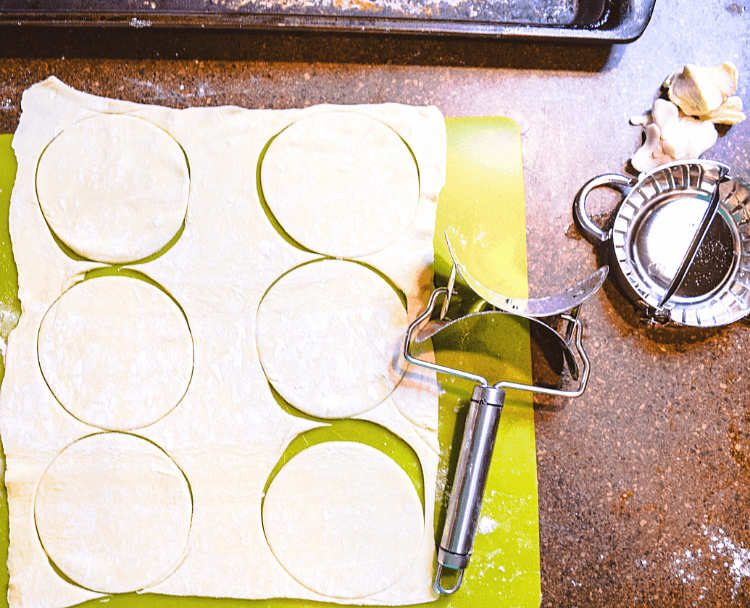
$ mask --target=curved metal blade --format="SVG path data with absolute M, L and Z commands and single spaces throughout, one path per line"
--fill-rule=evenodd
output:
M 506 296 L 497 293 L 484 286 L 470 275 L 463 264 L 459 261 L 453 249 L 446 233 L 444 232 L 449 251 L 458 272 L 471 289 L 480 297 L 499 309 L 509 313 L 532 317 L 546 317 L 553 316 L 567 312 L 578 306 L 598 291 L 606 279 L 609 270 L 608 266 L 603 266 L 586 279 L 560 294 L 536 299 L 526 299 Z
M 454 320 L 447 320 L 431 321 L 424 325 L 415 335 L 415 342 L 420 343 L 430 338 L 442 330 L 452 325 L 461 323 L 465 324 L 473 320 L 475 321 L 480 318 L 490 318 L 508 314 L 515 314 L 500 310 L 498 311 L 482 311 L 469 314 Z M 559 344 L 573 379 L 577 381 L 579 374 L 579 368 L 570 344 L 554 329 L 542 321 L 533 317 L 524 317 L 536 328 L 542 330 Z

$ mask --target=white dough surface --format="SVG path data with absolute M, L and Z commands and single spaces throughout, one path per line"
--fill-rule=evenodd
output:
M 120 593 L 139 590 L 157 582 L 174 570 L 186 551 L 192 516 L 192 502 L 188 484 L 182 472 L 168 456 L 153 444 L 141 438 L 121 433 L 102 433 L 83 438 L 63 450 L 44 473 L 35 498 L 35 521 L 44 550 L 62 572 L 83 587 L 107 593 Z
M 64 408 L 81 421 L 107 430 L 131 430 L 151 424 L 164 416 L 178 404 L 188 388 L 193 370 L 193 345 L 188 323 L 176 303 L 156 287 L 137 278 L 124 276 L 105 276 L 83 281 L 65 292 L 46 313 L 38 336 L 38 352 L 41 369 L 47 383 Z M 112 322 L 113 314 L 118 320 L 117 324 Z
M 146 120 L 126 115 L 102 114 L 66 127 L 50 144 L 40 158 L 36 182 L 40 204 L 46 219 L 54 233 L 75 252 L 88 259 L 105 262 L 124 263 L 147 257 L 164 247 L 177 233 L 185 217 L 190 181 L 188 166 L 181 148 L 167 132 Z
M 323 595 L 340 598 L 364 597 L 388 588 L 406 572 L 416 558 L 423 536 L 423 518 L 421 502 L 409 477 L 393 460 L 373 447 L 353 442 L 336 441 L 315 445 L 301 452 L 284 465 L 269 486 L 263 506 L 263 525 L 271 549 L 287 571 L 303 585 Z
M 261 184 L 266 201 L 281 226 L 294 240 L 313 251 L 331 256 L 353 258 L 377 252 L 396 241 L 406 230 L 412 221 L 419 202 L 419 176 L 417 166 L 407 145 L 391 127 L 371 117 L 354 112 L 323 112 L 297 121 L 280 133 L 271 143 L 261 165 Z M 298 213 L 302 200 L 311 213 Z
M 398 295 L 391 285 L 373 270 L 354 262 L 326 259 L 295 268 L 273 285 L 262 301 L 258 311 L 257 336 L 261 364 L 273 387 L 294 407 L 310 415 L 325 418 L 340 418 L 355 415 L 373 408 L 389 396 L 407 369 L 401 356 L 408 315 Z
M 19 165 L 10 206 L 10 233 L 19 276 L 20 322 L 9 336 L 0 402 L 0 432 L 5 453 L 10 529 L 8 600 L 10 608 L 63 608 L 115 592 L 111 580 L 144 593 L 247 599 L 289 598 L 289 605 L 333 599 L 299 583 L 273 554 L 264 533 L 261 508 L 268 479 L 294 438 L 323 424 L 286 411 L 277 403 L 258 356 L 257 314 L 264 296 L 281 277 L 290 277 L 301 268 L 326 264 L 354 266 L 353 261 L 332 261 L 293 244 L 273 226 L 259 197 L 256 171 L 263 151 L 278 133 L 319 114 L 358 114 L 398 135 L 393 142 L 414 152 L 409 162 L 420 171 L 416 206 L 394 221 L 406 227 L 388 245 L 356 260 L 386 277 L 403 296 L 407 323 L 421 312 L 432 289 L 433 236 L 438 194 L 445 180 L 446 137 L 444 120 L 436 109 L 389 104 L 366 106 L 319 106 L 298 110 L 248 110 L 235 107 L 176 109 L 112 100 L 78 92 L 52 77 L 24 92 L 20 124 L 12 142 Z M 141 149 L 148 157 L 161 154 L 160 140 L 184 152 L 191 170 L 183 230 L 170 248 L 122 273 L 139 273 L 148 283 L 130 276 L 101 299 L 87 297 L 64 311 L 68 298 L 115 281 L 89 272 L 108 265 L 68 255 L 57 243 L 35 193 L 38 162 L 64 134 L 79 131 L 84 124 L 109 123 L 113 117 L 156 128 L 156 149 Z M 34 501 L 43 478 L 42 497 L 53 495 L 52 477 L 44 474 L 59 467 L 62 477 L 91 493 L 68 493 L 71 521 L 85 522 L 88 510 L 111 504 L 123 522 L 140 522 L 145 531 L 165 512 L 147 500 L 126 500 L 91 479 L 105 474 L 118 452 L 138 456 L 126 470 L 139 470 L 141 451 L 104 451 L 99 461 L 83 455 L 86 466 L 63 464 L 94 436 L 103 444 L 110 441 L 153 447 L 162 463 L 143 475 L 156 495 L 164 496 L 176 467 L 188 482 L 192 499 L 192 515 L 185 552 L 177 557 L 176 545 L 184 541 L 184 519 L 167 521 L 163 530 L 178 530 L 166 542 L 157 532 L 148 545 L 158 563 L 143 580 L 134 580 L 121 564 L 122 548 L 103 535 L 100 547 L 91 551 L 92 529 L 80 529 L 84 544 L 70 544 L 52 501 L 41 500 L 37 518 L 48 526 L 43 538 L 52 547 L 56 529 L 61 531 L 55 557 L 72 573 L 63 579 L 52 565 L 36 531 Z M 349 589 L 325 588 L 340 603 L 379 605 L 418 604 L 436 599 L 432 579 L 435 555 L 433 510 L 438 461 L 437 445 L 438 387 L 434 373 L 410 367 L 389 394 L 355 417 L 388 429 L 415 450 L 424 474 L 425 511 L 412 533 L 422 538 L 412 561 L 389 587 L 366 584 L 369 595 L 348 599 Z M 113 381 L 128 384 L 130 370 L 140 374 L 139 359 L 158 354 L 138 354 L 138 346 L 159 354 L 146 367 L 170 374 L 167 360 L 173 355 L 177 366 L 171 396 L 154 410 L 130 388 L 123 388 L 130 414 L 119 412 L 110 420 L 91 418 L 81 396 L 93 390 L 99 379 L 90 376 L 67 410 L 62 407 L 45 380 L 39 360 L 51 341 L 64 352 L 57 365 L 79 351 L 90 371 L 92 349 L 107 346 L 106 336 L 125 345 L 123 368 L 111 373 Z M 105 145 L 107 138 L 94 139 L 104 158 L 132 157 L 118 136 Z M 185 391 L 187 340 L 185 318 L 192 341 L 192 375 Z M 71 319 L 80 306 L 92 307 L 90 328 Z M 322 222 L 320 211 L 300 200 L 296 213 Z M 130 341 L 124 326 L 150 334 Z M 173 182 L 175 192 L 185 193 L 185 173 Z M 138 222 L 155 227 L 154 217 L 137 212 Z M 110 251 L 110 238 L 99 234 L 93 241 Z M 332 338 L 343 343 L 352 337 L 338 328 Z M 93 424 L 119 429 L 139 425 L 128 433 L 102 430 Z M 135 305 L 129 290 L 148 287 Z M 75 361 L 65 384 L 78 384 Z M 174 321 L 174 340 L 159 333 Z M 178 403 L 155 421 L 156 416 L 182 393 Z M 137 497 L 148 489 L 131 478 Z M 54 336 L 62 321 L 61 344 Z M 86 579 L 87 571 L 104 578 Z M 53 323 L 40 334 L 42 323 Z

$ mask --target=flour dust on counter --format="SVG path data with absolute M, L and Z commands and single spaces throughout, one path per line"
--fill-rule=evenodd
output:
M 249 599 L 288 598 L 289 607 L 305 601 L 404 606 L 433 600 L 434 502 L 437 471 L 438 386 L 433 373 L 407 367 L 399 355 L 406 326 L 418 316 L 432 288 L 433 236 L 438 196 L 445 180 L 446 136 L 444 119 L 435 108 L 397 105 L 324 106 L 278 111 L 222 107 L 179 110 L 108 99 L 77 92 L 52 77 L 24 92 L 20 125 L 12 143 L 19 165 L 10 208 L 10 231 L 17 268 L 22 317 L 8 339 L 5 376 L 0 401 L 0 429 L 5 453 L 10 529 L 8 602 L 11 608 L 60 608 L 128 592 Z M 336 182 L 337 203 L 321 208 L 314 192 L 301 191 L 261 170 L 285 165 L 282 136 L 309 133 L 313 141 L 298 140 L 306 156 L 321 153 L 333 167 L 369 172 L 366 181 L 344 178 Z M 340 201 L 359 201 L 365 222 L 343 250 L 335 244 Z M 386 437 L 413 455 L 422 478 L 417 483 L 397 456 L 372 448 Z M 340 435 L 299 451 L 301 439 L 328 426 L 343 429 Z M 366 207 L 386 202 L 378 190 L 397 197 L 398 205 L 374 210 Z M 367 428 L 367 441 L 346 435 L 347 424 Z M 321 229 L 298 236 L 292 224 L 301 222 Z M 367 149 L 352 167 L 348 160 L 351 149 Z M 315 486 L 298 501 L 304 483 Z M 316 138 L 325 123 L 328 136 Z

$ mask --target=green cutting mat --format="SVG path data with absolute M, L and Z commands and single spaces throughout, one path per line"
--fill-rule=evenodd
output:
M 481 283 L 503 294 L 523 297 L 527 296 L 525 211 L 520 136 L 516 124 L 505 118 L 447 118 L 446 122 L 448 138 L 447 183 L 441 194 L 435 233 L 435 284 L 446 284 L 451 264 L 442 230 L 447 230 L 457 254 Z M 437 608 L 490 607 L 536 608 L 540 603 L 539 540 L 533 407 L 530 394 L 511 392 L 506 399 L 482 513 L 483 518 L 471 562 L 459 592 L 423 606 Z M 506 380 L 531 383 L 531 371 L 528 326 L 509 317 L 486 325 L 480 333 L 465 334 L 456 325 L 435 337 L 438 362 L 485 375 L 490 381 Z M 0 135 L 0 336 L 4 344 L 21 311 L 17 296 L 17 276 L 8 233 L 8 207 L 16 166 L 9 135 Z M 336 606 L 332 604 L 285 599 L 254 601 L 127 594 L 88 602 L 80 606 L 94 606 L 106 601 L 108 608 L 294 608 Z M 440 399 L 440 440 L 442 453 L 453 455 L 440 464 L 450 484 L 473 384 L 462 380 L 440 377 L 445 392 Z M 0 489 L 0 564 L 7 560 L 8 536 L 8 511 L 4 484 Z M 396 450 L 391 455 L 408 471 L 410 454 Z M 442 525 L 447 496 L 438 499 L 438 526 Z M 7 569 L 0 567 L 0 588 L 7 588 Z M 462 306 L 467 310 L 473 302 L 465 297 Z M 0 381 L 5 371 L 0 360 Z M 4 592 L 1 605 L 7 605 Z

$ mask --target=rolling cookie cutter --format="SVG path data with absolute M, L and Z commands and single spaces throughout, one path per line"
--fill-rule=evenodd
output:
M 578 397 L 584 392 L 590 372 L 590 363 L 582 344 L 582 326 L 579 316 L 582 303 L 598 291 L 608 275 L 608 266 L 601 267 L 587 279 L 558 295 L 535 299 L 526 299 L 503 296 L 485 287 L 470 275 L 458 259 L 446 235 L 453 264 L 448 286 L 433 290 L 426 308 L 407 330 L 403 354 L 409 363 L 475 382 L 449 501 L 441 542 L 438 551 L 434 585 L 440 594 L 452 594 L 460 588 L 464 571 L 469 563 L 478 525 L 485 488 L 506 391 L 510 389 L 567 397 Z M 478 315 L 490 316 L 511 315 L 526 319 L 533 328 L 542 330 L 560 346 L 571 376 L 579 385 L 573 390 L 529 385 L 503 381 L 491 384 L 482 376 L 417 358 L 411 354 L 412 343 L 425 341 L 447 327 Z M 454 320 L 446 319 L 457 272 L 473 292 L 494 309 L 468 313 Z M 560 318 L 566 325 L 564 337 L 541 318 Z M 454 571 L 457 577 L 453 586 L 445 587 L 442 580 L 445 570 Z M 429 320 L 440 296 L 445 297 L 438 320 Z M 572 348 L 574 347 L 583 365 L 580 369 Z

